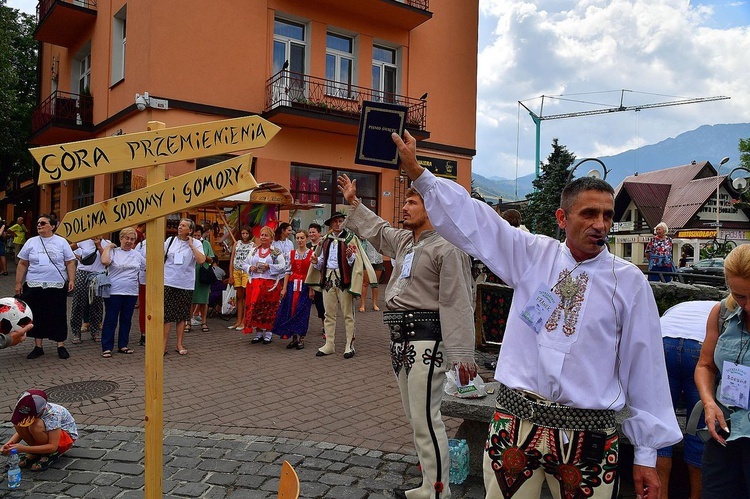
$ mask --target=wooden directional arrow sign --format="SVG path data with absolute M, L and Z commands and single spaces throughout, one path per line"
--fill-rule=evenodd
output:
M 30 149 L 31 154 L 40 166 L 39 185 L 166 163 L 262 147 L 278 133 L 280 127 L 258 116 L 250 116 L 151 131 L 34 148 Z
M 193 207 L 257 187 L 257 183 L 250 172 L 252 154 L 246 154 L 199 170 L 181 175 L 170 179 L 66 214 L 56 233 L 71 242 L 78 242 L 97 236 Z

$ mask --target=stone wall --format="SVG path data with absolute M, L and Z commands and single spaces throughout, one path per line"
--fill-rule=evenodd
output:
M 661 316 L 667 309 L 677 304 L 685 301 L 706 300 L 713 300 L 720 301 L 728 295 L 728 291 L 717 288 L 713 286 L 697 284 L 693 285 L 684 284 L 677 282 L 664 283 L 660 282 L 650 282 L 656 301 Z

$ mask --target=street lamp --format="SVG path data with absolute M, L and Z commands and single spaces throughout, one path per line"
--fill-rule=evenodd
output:
M 718 239 L 719 234 L 720 220 L 719 221 L 720 213 L 720 204 L 719 206 L 720 198 L 720 192 L 719 194 L 721 184 L 720 175 L 719 175 L 721 167 L 731 159 L 729 157 L 725 157 L 721 159 L 721 160 L 717 168 L 717 178 L 716 201 L 716 238 Z

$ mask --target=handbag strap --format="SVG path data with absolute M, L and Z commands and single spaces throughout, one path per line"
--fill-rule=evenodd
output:
M 41 236 L 39 236 L 39 239 L 47 256 L 50 261 L 50 262 L 58 272 L 65 283 L 66 280 L 67 282 L 67 279 L 56 265 L 52 260 L 47 250 L 43 240 L 44 238 Z
M 171 236 L 166 251 L 165 250 L 164 261 L 166 262 L 168 257 L 168 253 L 169 249 L 174 241 L 175 237 L 176 236 Z

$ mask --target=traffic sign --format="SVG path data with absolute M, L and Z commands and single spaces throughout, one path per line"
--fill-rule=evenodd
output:
M 136 133 L 33 148 L 29 151 L 40 166 L 39 185 L 122 171 L 142 167 L 263 147 L 278 133 L 280 127 L 258 116 L 237 118 Z
M 67 213 L 64 217 L 56 233 L 71 242 L 78 242 L 107 233 L 210 202 L 234 194 L 256 188 L 258 184 L 250 172 L 252 154 L 246 154 L 168 180 Z

